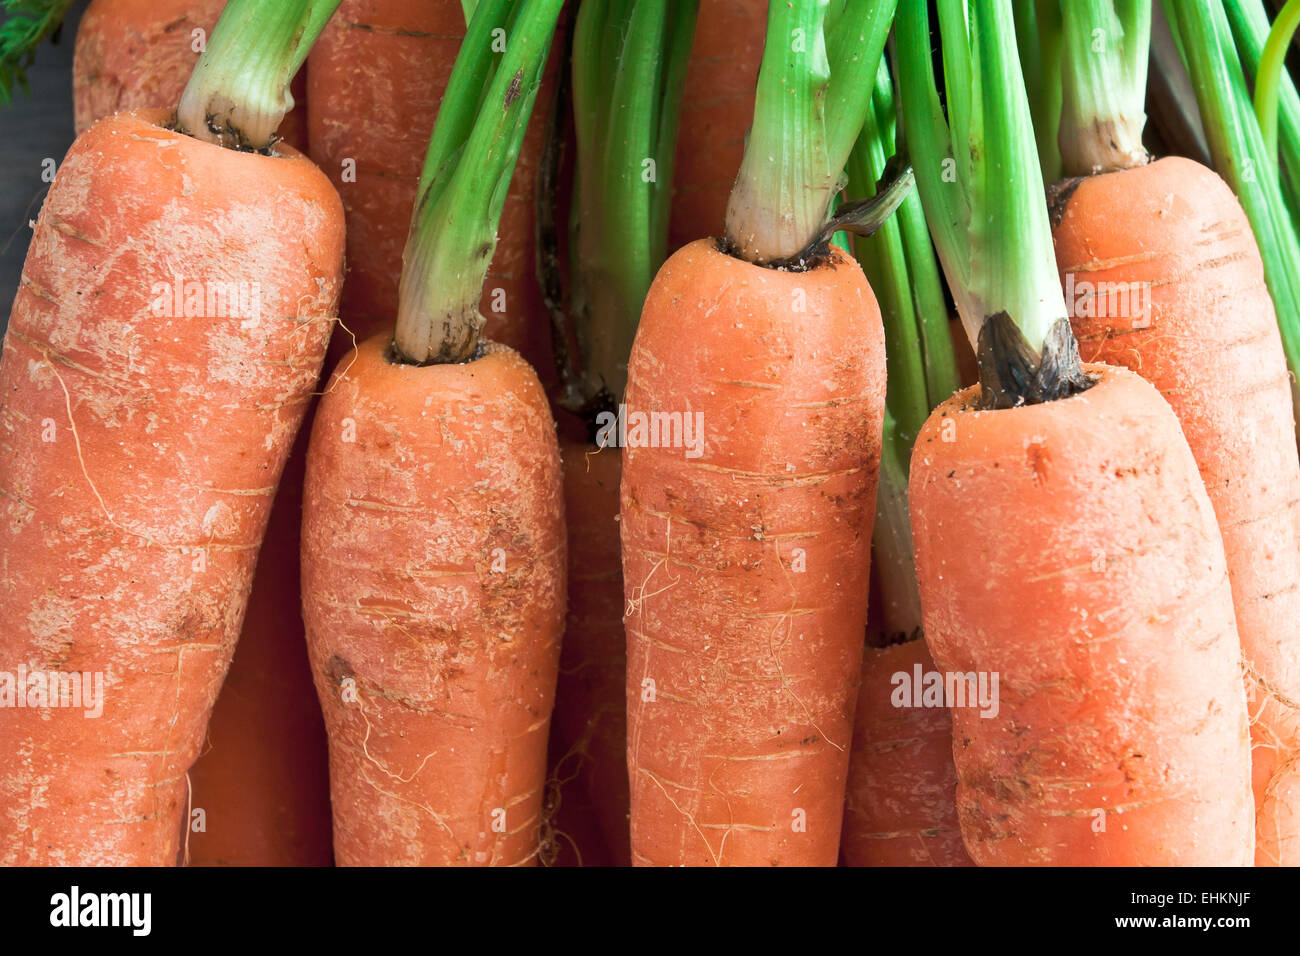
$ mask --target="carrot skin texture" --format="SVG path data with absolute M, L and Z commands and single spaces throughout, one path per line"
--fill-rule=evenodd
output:
M 1300 467 L 1296 446 L 1290 383 L 1275 315 L 1252 230 L 1231 190 L 1212 170 L 1190 160 L 1172 156 L 1135 169 L 1087 178 L 1075 189 L 1054 232 L 1062 281 L 1129 284 L 1150 289 L 1149 314 L 1119 316 L 1103 302 L 1098 309 L 1081 297 L 1071 320 L 1085 360 L 1127 366 L 1152 382 L 1172 405 L 1196 459 L 1223 536 L 1252 709 L 1255 793 L 1259 804 L 1279 768 L 1300 752 Z M 1300 843 L 1299 804 L 1271 819 L 1295 821 L 1289 833 L 1260 825 L 1257 834 L 1257 865 L 1275 863 L 1280 840 Z
M 1174 413 L 1149 383 L 1126 369 L 1089 364 L 1099 383 L 1067 400 L 995 411 L 977 411 L 978 386 L 961 392 L 934 410 L 917 439 L 910 470 L 911 512 L 926 639 L 939 671 L 998 674 L 998 713 L 984 718 L 979 708 L 952 707 L 958 814 L 967 851 L 978 865 L 1250 865 L 1254 852 L 1248 722 L 1234 617 L 1222 544 L 1207 495 Z
M 685 94 L 681 103 L 669 227 L 669 247 L 672 251 L 702 236 L 722 235 L 728 196 L 738 174 L 753 113 L 757 78 L 765 40 L 767 4 L 762 0 L 701 0 L 685 83 Z
M 120 111 L 143 109 L 175 109 L 199 57 L 194 30 L 202 30 L 204 38 L 210 37 L 227 0 L 92 0 L 79 22 L 74 52 L 74 123 L 78 134 L 100 119 Z M 305 72 L 300 71 L 291 87 L 296 106 L 285 117 L 278 132 L 289 145 L 306 152 Z
M 520 865 L 534 862 L 538 848 L 549 724 L 554 698 L 565 595 L 565 534 L 561 474 L 553 421 L 534 371 L 514 350 L 490 343 L 482 357 L 466 364 L 417 367 L 388 362 L 388 336 L 381 332 L 344 359 L 320 402 L 309 448 L 303 519 L 303 603 L 312 666 L 329 736 L 335 855 L 338 865 Z
M 629 866 L 629 800 L 626 756 L 625 645 L 622 622 L 624 606 L 618 517 L 621 454 L 618 448 L 598 449 L 588 441 L 561 441 L 568 534 L 568 601 L 550 752 L 551 775 L 565 804 L 580 802 L 597 817 L 605 853 L 613 866 Z M 596 854 L 583 850 L 584 860 Z
M 867 647 L 864 652 L 841 842 L 841 865 L 850 866 L 973 866 L 963 845 L 955 805 L 956 772 L 953 762 L 951 720 L 945 708 L 895 707 L 892 703 L 894 673 L 913 675 L 916 664 L 926 673 L 935 669 L 924 640 L 918 639 L 885 647 Z
M 322 33 L 308 60 L 308 130 L 313 153 L 340 190 L 348 220 L 348 274 L 340 310 L 344 324 L 331 352 L 340 356 L 355 343 L 394 327 L 403 257 L 421 169 L 436 115 L 466 28 L 461 0 L 345 0 Z M 480 310 L 486 321 L 483 336 L 518 350 L 545 378 L 553 374 L 549 325 L 534 267 L 535 187 L 549 104 L 563 44 L 557 36 L 532 120 L 517 159 L 498 229 L 499 241 L 485 282 Z
M 77 139 L 59 169 L 35 229 L 0 363 L 1 506 L 0 537 L 0 657 L 44 670 L 103 672 L 106 698 L 98 720 L 66 708 L 9 710 L 0 725 L 0 859 L 7 864 L 168 865 L 179 861 L 187 807 L 186 775 L 199 752 L 208 717 L 231 658 L 276 485 L 320 369 L 342 278 L 342 208 L 328 180 L 299 153 L 277 158 L 224 150 L 164 129 L 165 112 L 145 111 L 106 118 Z M 168 298 L 176 279 L 257 282 L 261 310 L 253 317 L 159 317 L 152 312 L 161 287 Z
M 761 268 L 721 253 L 714 240 L 699 240 L 678 251 L 663 265 L 649 293 L 632 353 L 626 402 L 629 416 L 649 411 L 702 413 L 704 444 L 699 457 L 689 458 L 682 447 L 625 447 L 620 510 L 628 650 L 628 755 L 633 863 L 640 865 L 835 865 L 866 617 L 869 555 L 885 396 L 883 326 L 874 296 L 857 264 L 840 252 L 815 269 L 798 274 Z

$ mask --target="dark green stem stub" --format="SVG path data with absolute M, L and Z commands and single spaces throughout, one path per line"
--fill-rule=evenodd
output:
M 981 391 L 980 408 L 985 409 L 1003 409 L 1067 398 L 1087 390 L 1097 381 L 1083 369 L 1076 342 L 1067 319 L 1060 319 L 1050 327 L 1043 344 L 1040 359 L 1013 319 L 1004 311 L 988 317 L 980 329 L 977 353 Z

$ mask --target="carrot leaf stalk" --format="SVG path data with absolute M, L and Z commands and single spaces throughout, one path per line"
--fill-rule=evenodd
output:
M 277 128 L 294 103 L 288 86 L 341 0 L 228 0 L 180 99 L 176 124 L 178 131 L 229 148 L 263 151 L 273 145 Z
M 1062 52 L 1062 17 L 1058 0 L 1033 0 L 1014 4 L 1015 26 L 1021 66 L 1025 79 L 1033 124 L 1036 131 L 1040 164 L 1045 182 L 1054 182 L 1062 177 L 1062 163 L 1057 141 L 1062 102 L 1061 56 Z
M 667 250 L 667 230 L 680 104 L 699 0 L 585 0 L 579 8 L 575 30 L 572 68 L 577 164 L 572 217 L 570 305 L 583 367 L 579 404 L 585 407 L 617 401 L 626 383 L 628 360 L 645 297 Z
M 834 195 L 840 191 L 842 170 L 862 125 L 895 8 L 895 0 L 792 0 L 770 3 L 764 54 L 757 87 L 754 118 L 738 177 L 729 199 L 725 227 L 727 243 L 735 254 L 755 264 L 779 266 L 807 261 L 828 217 Z
M 563 0 L 479 0 L 456 60 L 433 129 L 418 188 L 411 229 L 404 252 L 394 344 L 395 357 L 411 365 L 470 361 L 477 353 L 484 320 L 478 309 L 483 283 L 497 244 L 497 230 L 507 191 L 537 92 Z M 498 55 L 492 50 L 501 34 L 504 30 L 505 50 Z
M 1261 55 L 1255 78 L 1254 104 L 1265 146 L 1270 155 L 1276 156 L 1277 151 L 1277 136 L 1279 91 L 1285 66 L 1285 56 L 1297 27 L 1300 23 L 1300 0 L 1288 0 L 1269 33 Z
M 901 111 L 922 203 L 964 327 L 977 352 L 983 404 L 992 408 L 1054 400 L 1081 391 L 1092 383 L 1083 370 L 1070 328 L 1056 265 L 1043 186 L 1023 78 L 1019 70 L 1010 0 L 992 0 L 967 6 L 962 0 L 939 0 L 947 110 L 946 118 L 939 99 L 931 57 L 929 18 L 925 0 L 902 0 L 895 26 L 899 64 Z
M 1300 237 L 1285 202 L 1276 162 L 1266 147 L 1225 10 L 1220 0 L 1202 3 L 1163 3 L 1164 13 L 1176 35 L 1192 79 L 1215 168 L 1236 194 L 1251 224 L 1264 264 L 1265 278 L 1277 315 L 1289 367 L 1293 374 L 1300 374 Z
M 1263 82 L 1274 86 L 1275 93 L 1266 94 L 1275 104 L 1265 111 L 1276 121 L 1276 147 L 1268 145 L 1269 133 L 1264 127 L 1264 114 L 1260 112 L 1261 81 L 1257 79 L 1265 47 L 1271 35 L 1272 28 L 1263 0 L 1224 0 L 1224 7 L 1247 81 L 1254 84 L 1256 111 L 1270 156 L 1279 156 L 1283 197 L 1293 222 L 1300 228 L 1300 93 L 1284 68 L 1284 58 L 1270 68 L 1271 78 Z M 1206 164 L 1211 163 L 1207 155 Z
M 1058 141 L 1065 175 L 1082 176 L 1144 165 L 1149 158 L 1141 140 L 1146 119 L 1144 110 L 1151 24 L 1151 0 L 1074 0 L 1061 4 L 1064 40 L 1062 100 Z
M 25 73 L 34 62 L 36 49 L 41 43 L 57 34 L 71 0 L 0 0 L 0 12 L 4 18 L 0 23 L 0 103 L 9 103 L 15 85 L 30 93 Z
M 873 545 L 883 607 L 884 644 L 897 643 L 921 636 L 921 613 L 909 513 L 908 484 L 910 459 L 916 436 L 932 409 L 958 389 L 959 383 L 941 279 L 917 192 L 909 190 L 896 214 L 870 235 L 856 237 L 853 250 L 880 304 L 885 332 L 888 383 Z M 897 155 L 895 98 L 887 64 L 880 63 L 871 105 L 847 166 L 849 195 L 871 196 Z

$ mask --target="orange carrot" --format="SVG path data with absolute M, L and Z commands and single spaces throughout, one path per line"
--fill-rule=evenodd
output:
M 938 102 L 925 0 L 902 0 L 896 22 L 902 109 L 923 205 L 964 324 L 976 346 L 981 382 L 941 404 L 926 421 L 912 452 L 909 491 L 924 633 L 938 672 L 910 690 L 914 704 L 948 706 L 952 716 L 958 816 L 965 848 L 979 865 L 1249 865 L 1254 853 L 1246 705 L 1224 549 L 1204 485 L 1174 412 L 1151 385 L 1127 369 L 1081 364 L 1060 291 L 1009 0 L 971 6 L 971 18 L 941 17 L 948 116 Z M 956 150 L 956 181 L 945 179 L 944 160 Z
M 403 261 L 395 334 L 381 331 L 343 359 L 320 403 L 309 450 L 303 514 L 303 603 L 312 667 L 328 730 L 336 861 L 342 865 L 527 865 L 542 852 L 547 737 L 554 700 L 565 592 L 565 533 L 560 464 L 553 420 L 536 373 L 515 350 L 479 339 L 484 321 L 478 309 L 510 178 L 537 94 L 562 0 L 479 0 L 434 124 Z M 498 31 L 509 32 L 505 52 L 496 60 L 491 48 Z
M 892 699 L 896 675 L 935 670 L 924 640 L 917 639 L 882 647 L 867 646 L 864 653 L 846 801 L 840 862 L 847 866 L 972 866 L 963 845 L 954 804 L 956 777 L 952 756 L 951 720 L 945 708 L 896 707 Z
M 1245 709 L 1237 668 L 1238 647 L 1222 548 L 1208 499 L 1175 417 L 1151 386 L 1128 370 L 1087 366 L 1101 381 L 1074 398 L 1018 408 L 979 410 L 979 385 L 960 393 L 935 412 L 918 439 L 910 481 L 915 541 L 927 640 L 941 672 L 1000 676 L 1000 707 L 991 719 L 972 706 L 952 709 L 961 826 L 970 855 L 980 865 L 1249 865 L 1253 852 Z
M 623 695 L 626 655 L 622 632 L 623 590 L 617 522 L 621 457 L 618 448 L 597 449 L 587 441 L 568 440 L 561 443 L 568 536 L 569 597 L 551 742 L 550 775 L 560 799 L 566 803 L 580 802 L 595 816 L 604 854 L 616 865 L 628 865 L 628 782 L 626 768 L 626 713 Z M 579 847 L 583 857 L 593 857 L 593 851 Z
M 6 338 L 0 373 L 0 428 L 7 449 L 0 472 L 6 518 L 0 529 L 1 616 L 9 623 L 0 639 L 5 669 L 25 666 L 30 673 L 98 675 L 103 684 L 102 717 L 64 708 L 9 710 L 0 725 L 0 858 L 9 863 L 169 864 L 179 859 L 188 815 L 187 772 L 200 751 L 208 716 L 231 658 L 276 484 L 320 368 L 341 276 L 342 218 L 337 196 L 316 167 L 290 149 L 278 158 L 224 149 L 163 128 L 167 113 L 118 114 L 86 130 L 66 156 L 40 214 Z M 255 281 L 257 300 L 213 314 L 180 284 Z
M 675 412 L 702 427 L 703 455 L 693 459 L 680 447 L 626 447 L 621 506 L 628 643 L 627 699 L 633 859 L 638 864 L 833 865 L 836 860 L 866 608 L 868 557 L 884 400 L 883 334 L 878 307 L 858 265 L 840 252 L 809 272 L 783 272 L 745 263 L 701 239 L 674 254 L 659 273 L 646 302 L 629 371 L 627 416 Z M 792 313 L 790 303 L 803 298 L 807 312 Z M 719 313 L 737 317 L 728 323 L 707 320 Z
M 311 417 L 309 412 L 287 461 L 271 511 L 236 652 L 211 717 L 201 752 L 191 771 L 192 807 L 204 810 L 204 828 L 191 827 L 187 846 L 190 866 L 329 866 L 332 859 L 327 746 L 324 726 L 309 667 L 299 596 L 299 536 L 305 455 Z
M 412 366 L 390 360 L 388 335 L 380 333 L 344 359 L 320 402 L 309 451 L 303 521 L 304 612 L 314 673 L 329 735 L 335 854 L 339 865 L 513 865 L 532 862 L 538 850 L 547 735 L 554 694 L 563 612 L 565 542 L 558 456 L 544 393 L 528 365 L 513 351 L 496 345 L 468 364 Z
M 621 511 L 627 642 L 627 725 L 633 862 L 638 865 L 834 865 L 837 859 L 852 725 L 866 619 L 869 554 L 885 397 L 883 330 L 876 300 L 857 263 L 826 243 L 830 198 L 863 121 L 893 5 L 849 3 L 828 37 L 823 5 L 771 3 L 753 127 L 727 210 L 725 242 L 700 239 L 681 248 L 660 269 L 645 303 L 628 369 Z M 807 38 L 790 51 L 791 35 Z
M 74 51 L 73 86 L 75 128 L 78 134 L 100 119 L 119 111 L 170 107 L 176 104 L 227 0 L 92 0 L 79 21 Z M 306 152 L 305 73 L 299 73 L 291 84 L 296 106 L 286 115 L 278 131 L 288 144 Z
M 1177 414 L 1216 513 L 1223 539 L 1251 705 L 1255 797 L 1261 809 L 1276 776 L 1300 751 L 1300 459 L 1297 455 L 1289 374 L 1260 252 L 1245 213 L 1227 184 L 1208 168 L 1178 156 L 1150 162 L 1140 141 L 1146 70 L 1131 78 L 1131 95 L 1094 103 L 1089 77 L 1106 64 L 1091 48 L 1094 31 L 1116 32 L 1103 4 L 1097 11 L 1065 8 L 1065 102 L 1059 141 L 1066 170 L 1077 177 L 1055 187 L 1054 226 L 1057 260 L 1073 327 L 1085 360 L 1127 366 L 1155 385 Z M 1300 843 L 1300 806 L 1257 826 L 1257 865 L 1276 865 L 1282 842 Z M 1110 44 L 1138 43 L 1137 55 L 1145 62 L 1143 33 Z M 1294 819 L 1297 828 L 1289 833 L 1275 829 L 1285 819 Z M 1117 80 L 1111 92 L 1127 93 L 1128 85 Z
M 1063 201 L 1054 234 L 1062 279 L 1074 301 L 1072 322 L 1085 359 L 1130 367 L 1156 386 L 1173 406 L 1198 464 L 1222 531 L 1251 700 L 1255 793 L 1261 804 L 1275 774 L 1300 748 L 1300 463 L 1297 459 L 1289 383 L 1279 333 L 1253 236 L 1237 201 L 1221 178 L 1193 161 L 1173 157 L 1144 166 L 1083 179 Z M 1274 862 L 1279 835 L 1259 827 L 1258 864 Z

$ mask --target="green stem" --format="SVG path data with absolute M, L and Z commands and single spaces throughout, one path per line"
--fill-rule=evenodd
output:
M 884 627 L 887 644 L 918 636 L 921 626 L 919 589 L 916 581 L 908 502 L 908 475 L 910 456 L 916 435 L 933 407 L 951 395 L 959 386 L 942 285 L 918 195 L 911 190 L 896 215 L 872 235 L 854 239 L 854 251 L 880 303 L 885 330 L 888 382 L 881 466 L 873 544 L 882 597 Z M 896 152 L 894 96 L 888 69 L 880 64 L 872 100 L 860 136 L 848 161 L 848 193 L 855 196 L 873 196 L 891 155 Z
M 1149 160 L 1141 139 L 1146 119 L 1144 109 L 1151 28 L 1151 0 L 1067 0 L 1061 4 L 1064 39 L 1062 110 L 1058 138 L 1065 175 L 1082 176 L 1143 165 Z
M 1058 275 L 1024 83 L 1019 70 L 1010 0 L 983 0 L 967 7 L 962 0 L 939 0 L 948 115 L 940 105 L 931 57 L 929 19 L 925 0 L 902 0 L 895 24 L 903 118 L 922 203 L 963 323 L 980 359 L 984 402 L 996 405 L 1061 397 L 1085 387 L 1072 338 Z
M 578 11 L 573 58 L 573 75 L 579 171 L 574 183 L 572 307 L 584 371 L 582 406 L 617 400 L 626 384 L 627 364 L 645 296 L 667 250 L 667 224 L 680 100 L 698 5 L 697 0 L 584 0 Z
M 834 0 L 773 0 L 769 3 L 767 36 L 757 89 L 753 123 L 738 178 L 728 200 L 725 235 L 734 253 L 757 264 L 798 263 L 826 222 L 847 160 L 867 110 L 875 73 L 886 41 L 895 0 Z
M 908 478 L 911 443 L 899 434 L 899 427 L 888 408 L 885 415 L 881 461 L 872 544 L 881 593 L 885 645 L 919 637 L 922 632 L 921 602 L 916 574 L 908 492 Z
M 192 136 L 230 148 L 264 150 L 272 146 L 279 123 L 294 104 L 288 86 L 341 0 L 229 0 L 183 93 L 177 111 L 177 129 Z
M 534 102 L 563 0 L 479 0 L 454 66 L 432 134 L 403 261 L 394 349 L 399 359 L 414 364 L 467 361 L 475 356 L 484 320 L 478 310 L 484 280 L 497 244 L 497 228 L 511 177 Z M 494 30 L 505 30 L 505 51 L 496 63 Z
M 1041 168 L 1045 182 L 1055 182 L 1063 176 L 1062 163 L 1057 140 L 1062 108 L 1062 22 L 1058 0 L 1033 0 L 1033 2 L 1018 2 L 1013 5 L 1018 48 L 1022 70 L 1025 79 Z
M 1278 93 L 1280 105 L 1275 114 L 1279 122 L 1280 169 L 1283 198 L 1293 222 L 1300 228 L 1300 95 L 1286 70 L 1278 74 Z M 1271 26 L 1263 0 L 1224 0 L 1224 7 L 1247 81 L 1254 85 Z M 1210 162 L 1207 149 L 1206 164 Z
M 1255 77 L 1254 107 L 1267 153 L 1271 157 L 1277 157 L 1277 135 L 1279 90 L 1285 67 L 1285 57 L 1296 29 L 1300 22 L 1300 0 L 1288 0 L 1268 35 Z
M 1205 3 L 1165 3 L 1165 13 L 1180 42 L 1197 97 L 1215 167 L 1235 192 L 1252 226 L 1264 265 L 1265 278 L 1275 307 L 1289 367 L 1294 375 L 1300 372 L 1300 240 L 1283 198 L 1277 167 L 1266 148 L 1224 8 L 1217 0 Z

